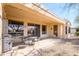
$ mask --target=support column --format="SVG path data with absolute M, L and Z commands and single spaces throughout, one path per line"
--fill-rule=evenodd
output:
M 63 26 L 62 25 L 58 25 L 58 37 L 62 38 L 63 36 Z
M 0 2 L 0 56 L 2 53 L 2 6 Z
M 26 22 L 24 22 L 24 36 L 27 36 L 27 33 L 28 27 Z
M 3 33 L 2 31 L 3 35 L 3 36 L 8 35 L 8 20 L 6 19 L 4 19 L 2 20 L 3 24 L 2 23 Z

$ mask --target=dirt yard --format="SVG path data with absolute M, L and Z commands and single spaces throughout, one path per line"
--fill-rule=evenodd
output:
M 5 56 L 3 55 L 8 56 L 79 56 L 79 40 L 78 39 L 76 40 L 70 40 L 56 39 L 47 39 L 43 40 L 36 42 L 34 46 L 20 45 L 15 47 L 10 51 L 7 52 L 2 55 Z

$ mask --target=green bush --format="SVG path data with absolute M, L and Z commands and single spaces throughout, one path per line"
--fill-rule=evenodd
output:
M 79 36 L 79 32 L 76 32 L 75 35 L 78 36 Z

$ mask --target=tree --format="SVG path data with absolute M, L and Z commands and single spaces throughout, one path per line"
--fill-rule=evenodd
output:
M 77 26 L 79 29 L 79 16 L 77 16 L 75 20 Z
M 65 4 L 64 8 L 68 10 L 69 11 L 73 9 L 77 10 L 78 13 L 79 11 L 79 3 L 65 3 Z
M 79 3 L 65 3 L 64 10 L 68 11 L 68 14 L 72 9 L 76 10 L 77 14 L 77 15 L 74 21 L 75 21 L 76 24 L 79 29 Z

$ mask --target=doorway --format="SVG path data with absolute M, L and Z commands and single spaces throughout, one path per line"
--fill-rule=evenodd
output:
M 58 34 L 58 26 L 56 25 L 52 26 L 54 27 L 53 33 L 57 38 Z

